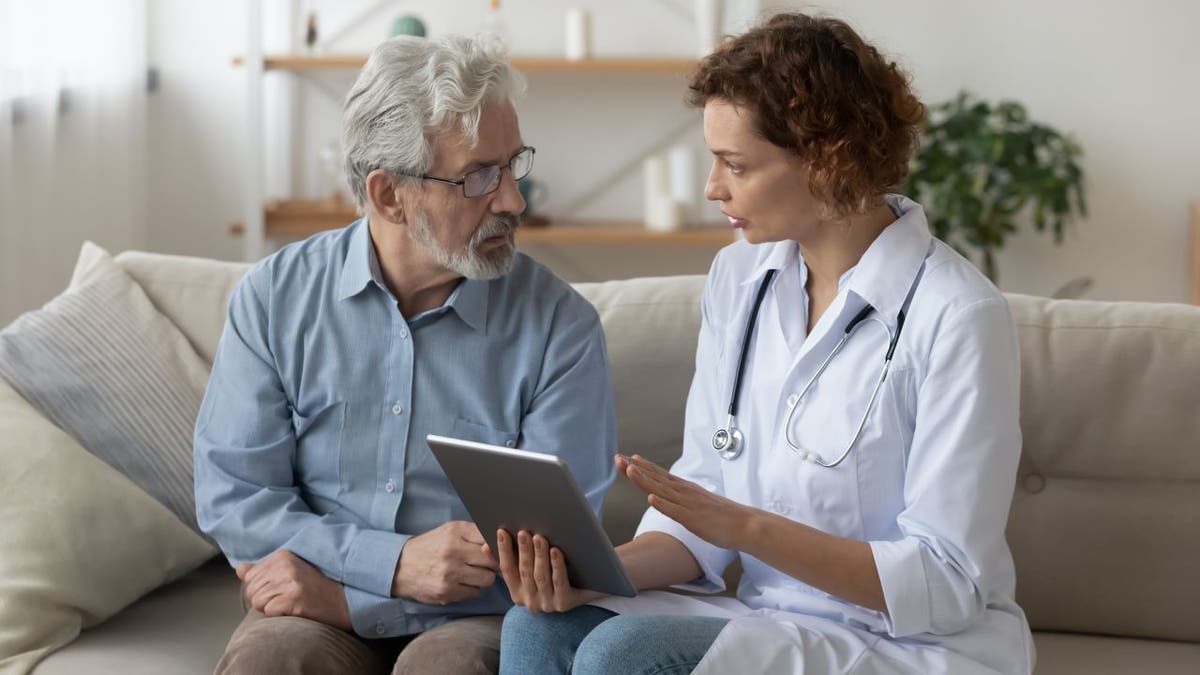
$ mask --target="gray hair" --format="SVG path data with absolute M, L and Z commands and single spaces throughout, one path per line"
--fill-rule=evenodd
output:
M 371 54 L 344 102 L 342 143 L 347 180 L 359 213 L 367 212 L 366 178 L 371 171 L 379 168 L 399 177 L 426 174 L 432 163 L 432 138 L 456 124 L 464 139 L 473 146 L 477 142 L 480 111 L 487 102 L 512 101 L 523 93 L 525 84 L 519 73 L 508 66 L 506 49 L 497 39 L 487 35 L 475 37 L 449 36 L 436 40 L 400 35 L 384 41 Z

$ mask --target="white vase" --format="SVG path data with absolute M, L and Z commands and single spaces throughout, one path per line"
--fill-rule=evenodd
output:
M 698 44 L 698 54 L 702 57 L 708 55 L 718 44 L 722 36 L 724 14 L 723 9 L 724 4 L 723 0 L 695 0 L 694 5 Z

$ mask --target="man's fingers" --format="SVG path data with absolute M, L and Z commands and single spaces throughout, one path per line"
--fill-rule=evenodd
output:
M 291 615 L 292 608 L 290 600 L 281 595 L 275 595 L 267 602 L 260 611 L 265 615 L 270 617 L 287 616 Z
M 254 566 L 248 563 L 243 563 L 235 566 L 235 572 L 238 578 L 244 581 L 247 574 Z
M 457 521 L 458 524 L 456 530 L 459 537 L 465 541 L 476 545 L 485 543 L 483 536 L 475 523 L 468 521 Z

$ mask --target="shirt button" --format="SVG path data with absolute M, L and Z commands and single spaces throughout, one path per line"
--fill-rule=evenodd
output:
M 403 411 L 402 407 L 398 402 L 392 407 L 392 411 L 394 415 L 400 415 Z
M 399 335 L 401 339 L 405 339 L 407 338 L 409 334 L 407 329 L 402 328 L 400 331 Z
M 384 487 L 385 491 L 389 493 L 393 493 L 396 489 L 396 485 L 393 480 L 389 479 L 386 483 Z
M 386 628 L 382 622 L 378 622 L 375 627 L 375 631 L 377 635 L 382 635 L 386 632 Z
M 509 440 L 505 442 L 506 447 L 510 448 L 514 448 L 515 446 L 515 441 L 513 440 Z

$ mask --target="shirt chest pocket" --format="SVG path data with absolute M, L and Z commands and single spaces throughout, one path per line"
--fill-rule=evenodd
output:
M 453 429 L 453 437 L 460 439 L 504 447 L 515 448 L 519 437 L 519 432 L 506 430 L 470 421 L 464 418 L 456 418 Z M 545 452 L 551 449 L 537 449 L 538 451 Z
M 338 400 L 306 411 L 293 407 L 292 414 L 293 430 L 296 437 L 296 458 L 294 470 L 299 487 L 304 491 L 326 498 L 335 498 L 338 493 L 340 478 L 340 462 L 343 430 L 345 425 L 346 403 Z

